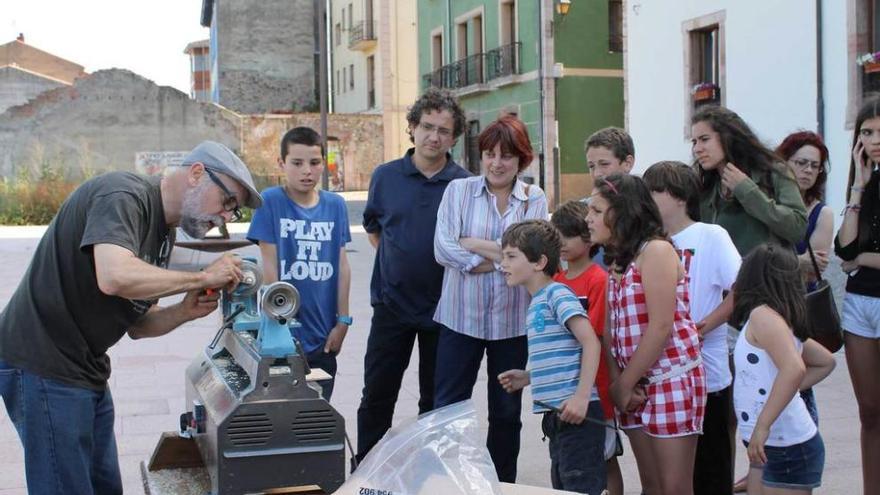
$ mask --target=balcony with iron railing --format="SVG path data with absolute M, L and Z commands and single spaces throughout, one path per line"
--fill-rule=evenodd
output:
M 492 80 L 502 77 L 521 74 L 521 68 L 520 64 L 521 56 L 521 42 L 515 42 L 486 52 L 487 76 L 487 80 Z
M 349 34 L 349 49 L 354 50 L 368 50 L 374 48 L 377 43 L 377 30 L 375 21 L 361 21 L 352 25 Z
M 485 82 L 485 76 L 484 72 L 486 55 L 485 53 L 477 53 L 447 65 L 441 67 L 427 74 L 423 75 L 423 80 L 425 87 L 433 87 L 444 88 L 454 90 Z

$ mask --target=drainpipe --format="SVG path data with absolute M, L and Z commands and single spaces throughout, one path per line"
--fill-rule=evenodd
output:
M 824 97 L 823 58 L 823 19 L 822 0 L 815 0 L 816 12 L 816 61 L 817 73 L 816 78 L 817 84 L 817 99 L 816 103 L 817 127 L 817 131 L 819 135 L 824 137 L 825 120 Z
M 328 59 L 327 55 L 328 49 L 326 32 L 327 21 L 326 14 L 327 0 L 318 0 L 318 9 L 317 16 L 319 21 L 318 32 L 319 34 L 318 41 L 320 49 L 319 58 L 319 88 L 320 94 L 319 98 L 320 114 L 320 131 L 322 142 L 322 148 L 326 154 L 327 149 L 328 105 L 327 71 L 328 67 Z M 323 191 L 329 190 L 329 168 L 325 167 L 322 175 L 321 182 Z
M 446 5 L 446 14 L 447 49 L 447 64 L 454 62 L 452 45 L 453 41 L 452 30 L 452 13 L 451 4 L 452 0 L 447 0 Z
M 539 154 L 539 186 L 542 190 L 546 190 L 545 183 L 545 155 L 547 147 L 544 122 L 544 102 L 545 98 L 544 83 L 544 62 L 543 58 L 544 42 L 544 26 L 543 22 L 544 0 L 538 0 L 538 20 L 539 26 L 538 33 L 538 45 L 539 51 L 538 56 L 539 65 L 538 69 L 539 99 L 539 134 L 541 141 L 541 151 Z

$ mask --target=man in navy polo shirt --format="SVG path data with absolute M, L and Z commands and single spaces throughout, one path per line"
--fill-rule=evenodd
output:
M 363 224 L 371 243 L 377 250 L 371 285 L 371 303 L 374 310 L 365 358 L 364 387 L 358 413 L 358 462 L 362 459 L 390 427 L 403 375 L 408 365 L 415 338 L 419 340 L 419 376 L 420 388 L 419 415 L 433 409 L 434 372 L 439 325 L 432 320 L 440 296 L 444 269 L 435 261 L 433 248 L 437 211 L 446 187 L 451 180 L 472 175 L 454 162 L 448 152 L 465 129 L 465 114 L 449 91 L 430 89 L 411 106 L 407 115 L 408 132 L 414 145 L 402 158 L 377 167 L 372 176 Z

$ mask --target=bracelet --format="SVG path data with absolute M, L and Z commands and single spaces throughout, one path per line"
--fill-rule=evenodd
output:
M 864 190 L 865 189 L 861 186 L 852 185 L 850 189 L 854 192 L 863 192 Z
M 861 204 L 849 204 L 847 205 L 846 205 L 841 215 L 841 216 L 845 215 L 848 211 L 853 211 L 857 213 L 859 212 L 861 208 Z

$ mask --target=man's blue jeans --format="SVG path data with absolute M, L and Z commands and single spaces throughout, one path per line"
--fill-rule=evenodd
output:
M 114 408 L 109 388 L 101 392 L 67 385 L 53 380 L 43 378 L 0 361 L 0 396 L 24 446 L 27 485 L 29 494 L 122 494 L 122 485 L 113 426 L 114 420 Z

